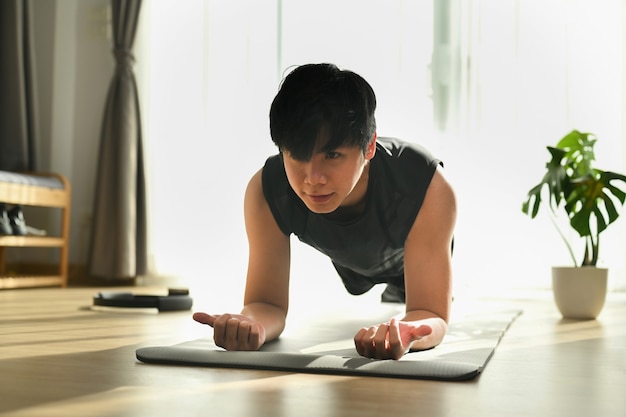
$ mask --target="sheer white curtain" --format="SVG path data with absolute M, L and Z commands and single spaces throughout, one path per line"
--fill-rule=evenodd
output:
M 264 156 L 273 151 L 266 124 L 268 104 L 273 96 L 277 83 L 276 52 L 277 26 L 276 2 L 187 0 L 183 2 L 168 0 L 154 0 L 147 3 L 142 18 L 142 32 L 138 42 L 137 66 L 142 84 L 149 189 L 149 235 L 152 273 L 177 278 L 187 285 L 199 282 L 208 285 L 233 281 L 233 285 L 239 285 L 245 274 L 247 251 L 242 212 L 243 195 L 248 178 L 263 164 Z
M 452 0 L 448 19 L 457 23 L 448 44 L 439 46 L 458 58 L 449 60 L 459 66 L 450 72 L 459 76 L 450 78 L 450 83 L 456 95 L 450 106 L 447 135 L 453 145 L 447 151 L 450 169 L 458 173 L 457 189 L 461 203 L 458 237 L 457 263 L 467 286 L 477 279 L 477 288 L 518 287 L 549 287 L 549 267 L 555 264 L 571 265 L 566 249 L 546 215 L 532 221 L 520 212 L 520 207 L 526 193 L 543 175 L 548 153 L 544 146 L 554 144 L 571 129 L 596 133 L 600 141 L 596 146 L 598 167 L 626 173 L 625 118 L 625 6 L 622 0 L 471 0 Z M 602 236 L 601 263 L 611 269 L 610 287 L 625 289 L 626 214 Z M 581 243 L 574 234 L 569 235 L 573 243 Z M 467 277 L 466 271 L 472 271 L 472 277 Z
M 242 215 L 243 193 L 248 179 L 275 150 L 269 138 L 267 113 L 281 78 L 290 67 L 309 62 L 332 62 L 362 74 L 377 91 L 379 135 L 393 135 L 424 144 L 442 159 L 459 195 L 460 212 L 454 261 L 457 287 L 472 289 L 547 288 L 551 264 L 568 262 L 567 252 L 547 219 L 529 220 L 519 210 L 527 190 L 539 180 L 547 154 L 544 145 L 553 144 L 570 129 L 590 130 L 599 136 L 598 158 L 603 168 L 625 171 L 624 126 L 624 12 L 621 0 L 450 0 L 446 1 L 376 0 L 291 0 L 253 1 L 153 0 L 146 5 L 138 45 L 138 77 L 142 82 L 150 190 L 150 234 L 153 272 L 176 276 L 188 283 L 243 282 L 248 254 Z M 603 261 L 612 268 L 612 287 L 624 287 L 624 219 L 604 236 Z M 340 286 L 329 263 L 321 259 L 321 273 Z M 308 250 L 294 244 L 295 251 Z

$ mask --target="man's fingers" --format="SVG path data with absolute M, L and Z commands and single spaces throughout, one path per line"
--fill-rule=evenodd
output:
M 389 341 L 388 336 L 389 329 L 389 325 L 385 324 L 381 324 L 378 328 L 374 337 L 374 347 L 376 354 L 376 358 L 388 358 Z
M 237 335 L 238 340 L 242 342 L 243 343 L 248 343 L 249 345 L 250 340 L 251 326 L 252 328 L 251 323 L 244 321 L 243 321 L 239 323 Z
M 389 357 L 396 360 L 400 359 L 404 355 L 410 346 L 403 343 L 401 335 L 400 326 L 396 318 L 392 318 L 390 322 L 389 329 Z
M 221 342 L 221 346 L 228 350 L 235 350 L 239 348 L 240 342 L 239 334 L 240 320 L 236 318 L 230 317 L 225 323 L 224 339 Z
M 363 338 L 368 329 L 364 327 L 357 332 L 357 333 L 354 338 L 355 342 L 363 340 Z
M 214 330 L 213 337 L 216 345 L 222 347 L 227 350 L 257 350 L 264 342 L 265 333 L 262 326 L 242 315 L 236 314 L 230 314 L 212 315 L 201 312 L 193 313 L 193 319 L 200 323 L 210 325 Z
M 214 327 L 215 320 L 216 320 L 218 316 L 216 315 L 212 315 L 205 313 L 202 312 L 198 312 L 193 314 L 193 319 L 198 322 L 204 324 Z
M 393 317 L 388 323 L 384 323 L 374 326 L 360 329 L 354 337 L 355 346 L 357 351 L 361 356 L 378 359 L 400 359 L 411 347 L 411 343 L 420 339 L 432 333 L 432 328 L 427 325 L 422 325 L 418 327 L 414 327 L 407 323 L 402 322 Z
M 367 329 L 365 328 L 361 328 L 356 334 L 354 337 L 355 348 L 360 355 L 365 356 L 364 352 L 363 341 L 364 336 Z
M 259 348 L 261 345 L 261 330 L 258 325 L 253 325 L 253 323 L 249 323 L 249 333 L 248 338 L 250 345 L 251 349 L 255 350 Z
M 359 354 L 365 357 L 372 357 L 374 353 L 374 345 L 373 338 L 376 332 L 376 327 L 365 328 L 365 327 L 359 330 L 355 336 L 354 339 L 356 349 Z
M 402 344 L 399 325 L 396 319 L 392 318 L 390 322 L 389 329 L 389 342 L 390 346 L 394 346 L 403 345 Z
M 422 325 L 416 328 L 413 328 L 410 334 L 411 338 L 410 342 L 412 342 L 420 339 L 431 334 L 432 333 L 432 329 L 430 326 L 426 325 Z

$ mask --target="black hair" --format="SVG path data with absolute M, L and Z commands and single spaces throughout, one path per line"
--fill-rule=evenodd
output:
M 321 146 L 320 151 L 325 152 L 344 146 L 359 146 L 364 153 L 376 130 L 375 115 L 376 99 L 373 89 L 367 81 L 354 72 L 340 69 L 334 64 L 305 64 L 296 68 L 286 76 L 270 107 L 270 131 L 272 140 L 281 151 L 287 150 L 295 159 L 305 161 L 310 159 L 317 146 Z

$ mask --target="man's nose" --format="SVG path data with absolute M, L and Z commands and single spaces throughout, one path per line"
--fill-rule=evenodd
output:
M 314 161 L 310 161 L 306 164 L 305 183 L 312 185 L 325 184 L 327 180 L 323 169 L 322 164 Z

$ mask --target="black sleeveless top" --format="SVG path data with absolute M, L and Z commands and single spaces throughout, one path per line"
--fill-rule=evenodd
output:
M 349 291 L 354 294 L 360 294 L 368 290 L 376 283 L 390 282 L 399 285 L 403 283 L 404 259 L 404 243 L 422 205 L 426 192 L 437 166 L 440 162 L 421 146 L 396 139 L 378 137 L 376 155 L 370 162 L 369 180 L 364 211 L 357 217 L 348 221 L 331 220 L 328 216 L 311 212 L 290 187 L 286 175 L 281 154 L 268 158 L 263 169 L 262 178 L 264 196 L 279 227 L 287 235 L 293 233 L 302 241 L 330 257 Z

